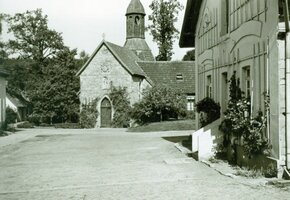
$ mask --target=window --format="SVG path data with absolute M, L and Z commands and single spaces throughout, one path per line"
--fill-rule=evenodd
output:
M 248 67 L 244 67 L 242 71 L 242 90 L 244 91 L 246 99 L 247 99 L 248 103 L 248 111 L 245 112 L 245 117 L 250 117 L 252 113 L 252 82 L 251 77 L 250 66 L 246 66 Z
M 194 111 L 194 109 L 195 97 L 193 95 L 189 95 L 188 97 L 187 95 L 187 111 Z
M 137 16 L 135 18 L 135 24 L 138 25 L 140 24 L 140 18 L 141 17 Z
M 221 82 L 222 89 L 221 87 L 222 91 L 221 95 L 222 101 L 221 101 L 222 103 L 222 108 L 224 112 L 227 108 L 228 98 L 228 76 L 226 72 L 224 73 L 222 73 L 222 81 L 221 79 L 222 83 Z
M 251 95 L 251 82 L 250 71 L 250 67 L 247 67 L 243 69 L 244 72 L 243 73 L 245 78 L 244 79 L 244 85 L 245 97 L 250 99 Z
M 213 98 L 212 97 L 212 79 L 210 74 L 209 76 L 207 76 L 206 92 L 207 97 Z
M 229 0 L 221 0 L 221 14 L 220 12 L 221 18 L 221 36 L 226 34 L 227 33 L 228 33 L 229 17 Z
M 177 74 L 176 76 L 176 80 L 179 81 L 183 81 L 183 75 L 181 74 Z
M 102 82 L 102 89 L 110 89 L 110 83 L 108 77 L 104 76 Z

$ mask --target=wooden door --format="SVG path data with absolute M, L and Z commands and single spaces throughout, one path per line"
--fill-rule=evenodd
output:
M 111 118 L 112 112 L 111 105 L 110 101 L 106 98 L 104 98 L 101 103 L 101 127 L 110 127 L 111 125 Z

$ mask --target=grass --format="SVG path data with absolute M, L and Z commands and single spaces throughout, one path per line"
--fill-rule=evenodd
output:
M 237 170 L 235 174 L 236 176 L 240 176 L 250 178 L 258 178 L 263 177 L 263 174 L 261 170 L 255 169 L 241 168 L 237 168 Z
M 156 122 L 148 124 L 141 126 L 128 128 L 128 132 L 151 132 L 166 131 L 185 130 L 194 130 L 195 128 L 195 121 L 193 120 L 179 120 L 175 121 L 172 121 Z

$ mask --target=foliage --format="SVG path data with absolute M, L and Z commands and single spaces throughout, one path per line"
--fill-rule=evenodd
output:
M 200 113 L 202 113 L 200 117 L 200 122 L 202 127 L 203 127 L 218 119 L 220 116 L 220 105 L 217 103 L 212 99 L 208 97 L 205 98 L 196 103 L 197 112 Z
M 140 126 L 134 127 L 130 127 L 128 130 L 128 132 L 149 132 L 166 131 L 170 131 L 179 130 L 177 131 L 184 130 L 195 130 L 195 125 L 194 120 L 176 120 L 172 121 L 167 121 L 159 122 L 155 122 Z M 187 139 L 187 136 L 186 137 Z
M 187 51 L 182 60 L 185 61 L 195 61 L 195 49 L 189 51 Z
M 22 123 L 21 123 L 17 125 L 17 128 L 34 128 L 33 124 L 27 121 Z
M 30 58 L 37 62 L 36 63 L 35 67 L 39 68 L 38 67 L 43 64 L 46 59 L 54 55 L 63 48 L 63 40 L 61 34 L 55 31 L 48 28 L 48 19 L 47 15 L 43 15 L 41 8 L 33 11 L 27 11 L 24 13 L 17 13 L 13 16 L 7 16 L 8 32 L 13 33 L 15 39 L 9 40 L 8 45 L 9 49 L 14 53 L 18 54 L 23 58 Z
M 18 97 L 16 98 L 23 99 L 22 95 L 26 96 L 25 95 L 25 91 L 26 91 L 28 86 L 27 84 L 31 75 L 31 71 L 29 69 L 31 64 L 31 60 L 17 59 L 5 59 L 2 64 L 3 68 L 9 70 L 9 75 L 7 78 L 8 84 L 7 88 L 7 92 L 13 96 Z
M 0 34 L 2 34 L 2 21 L 4 17 L 3 14 L 0 14 Z
M 166 61 L 171 60 L 174 40 L 178 38 L 179 32 L 174 25 L 177 20 L 178 13 L 183 9 L 183 7 L 178 0 L 153 0 L 149 6 L 152 10 L 152 14 L 148 16 L 151 23 L 148 27 L 153 37 L 153 41 L 156 42 L 159 49 L 159 55 L 155 59 L 161 61 Z
M 27 119 L 28 121 L 29 122 L 37 126 L 39 126 L 41 124 L 42 118 L 41 116 L 35 113 L 33 113 L 29 115 Z
M 111 89 L 109 96 L 112 102 L 114 110 L 114 113 L 112 125 L 114 127 L 119 127 L 123 128 L 124 127 L 129 127 L 130 119 L 129 112 L 131 108 L 129 99 L 127 89 L 128 88 L 124 87 L 123 88 L 119 86 L 118 88 L 113 86 Z
M 235 174 L 235 175 L 240 176 L 246 177 L 249 178 L 258 178 L 263 176 L 269 178 L 271 178 L 276 177 L 278 172 L 276 167 L 272 164 L 270 164 L 270 165 L 264 168 L 258 169 L 242 168 L 238 168 Z
M 63 40 L 61 34 L 48 28 L 48 17 L 42 13 L 42 10 L 38 9 L 32 11 L 28 11 L 24 13 L 18 13 L 13 16 L 6 16 L 6 20 L 8 24 L 8 31 L 14 35 L 13 39 L 8 41 L 7 48 L 14 54 L 19 55 L 20 59 L 12 62 L 12 65 L 7 65 L 12 72 L 9 80 L 8 91 L 17 97 L 24 97 L 30 101 L 33 109 L 33 114 L 30 119 L 37 124 L 44 123 L 67 122 L 74 122 L 78 121 L 79 103 L 77 92 L 79 91 L 79 82 L 75 74 L 83 61 L 82 58 L 76 61 L 75 57 L 77 53 L 76 50 L 71 50 L 63 44 Z
M 195 119 L 195 111 L 187 111 L 186 114 L 186 119 Z
M 98 99 L 96 99 L 94 100 L 88 104 L 87 105 L 83 104 L 81 105 L 80 120 L 80 127 L 83 128 L 93 128 L 95 127 L 98 115 L 97 106 Z
M 7 124 L 9 124 L 16 123 L 17 119 L 17 114 L 12 108 L 8 107 L 6 109 L 6 119 L 5 119 Z
M 138 124 L 144 124 L 146 123 L 167 120 L 170 118 L 176 118 L 179 116 L 186 116 L 186 98 L 181 91 L 164 86 L 154 86 L 151 88 L 147 88 L 143 93 L 143 97 L 141 101 L 133 105 L 133 107 L 130 116 L 135 119 Z
M 84 50 L 80 52 L 79 55 L 81 63 L 81 65 L 84 65 L 86 63 L 89 58 L 89 54 L 87 54 Z
M 60 124 L 55 124 L 54 126 L 55 128 L 68 129 L 77 129 L 81 128 L 79 123 L 58 123 Z
M 4 51 L 5 44 L 4 46 L 4 42 L 0 41 L 0 63 L 1 63 L 3 59 L 7 58 L 7 54 L 5 50 Z M 2 33 L 2 22 L 4 19 L 4 15 L 2 14 L 0 14 L 0 36 Z
M 263 133 L 265 130 L 267 123 L 267 118 L 264 113 L 268 111 L 269 107 L 269 96 L 265 95 L 265 112 L 259 111 L 256 117 L 251 117 L 250 112 L 250 103 L 248 98 L 245 98 L 240 89 L 238 81 L 237 81 L 234 73 L 231 79 L 230 92 L 230 99 L 228 103 L 228 108 L 224 114 L 224 119 L 221 123 L 219 128 L 224 134 L 229 136 L 227 138 L 232 135 L 239 138 L 243 138 L 243 146 L 245 151 L 248 156 L 255 154 L 267 154 L 270 147 L 267 139 L 263 137 Z
M 239 101 L 242 97 L 242 92 L 239 86 L 240 82 L 239 84 L 239 79 L 236 79 L 236 72 L 235 70 L 230 80 L 230 96 L 231 102 L 235 103 L 235 102 Z
M 76 60 L 73 58 L 76 54 L 76 50 L 71 50 L 67 47 L 60 51 L 59 51 L 54 59 L 50 61 L 49 67 L 43 71 L 45 77 L 41 84 L 34 90 L 31 96 L 31 101 L 34 102 L 34 113 L 40 115 L 45 119 L 50 119 L 50 122 L 77 122 L 78 118 L 79 108 L 79 99 L 77 94 L 79 90 L 79 81 L 75 74 L 77 72 L 78 66 Z

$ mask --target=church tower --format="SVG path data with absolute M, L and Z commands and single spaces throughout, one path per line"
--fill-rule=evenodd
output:
M 148 61 L 154 61 L 154 57 L 150 49 L 145 40 L 145 11 L 143 6 L 140 1 L 141 0 L 131 0 L 131 1 L 127 9 L 126 16 L 126 29 L 127 32 L 126 37 L 126 41 L 124 47 L 125 47 L 135 52 L 135 53 L 141 60 Z

